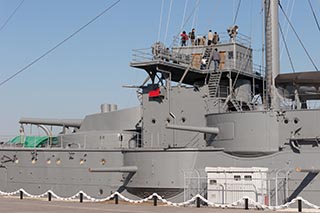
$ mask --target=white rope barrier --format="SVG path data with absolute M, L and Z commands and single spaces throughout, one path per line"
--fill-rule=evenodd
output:
M 96 202 L 102 202 L 117 198 L 119 198 L 127 202 L 133 203 L 137 204 L 142 203 L 155 198 L 165 204 L 172 206 L 179 207 L 194 204 L 198 199 L 207 204 L 208 206 L 216 208 L 231 208 L 244 207 L 246 198 L 248 201 L 248 205 L 252 208 L 267 210 L 279 210 L 289 208 L 289 206 L 295 203 L 300 200 L 302 202 L 306 205 L 312 208 L 316 209 L 320 209 L 320 207 L 314 204 L 313 204 L 301 197 L 294 198 L 293 200 L 282 205 L 276 206 L 268 206 L 260 203 L 246 196 L 232 203 L 228 204 L 217 204 L 210 201 L 202 196 L 203 195 L 198 194 L 192 198 L 184 202 L 176 203 L 170 201 L 163 198 L 159 195 L 155 193 L 143 199 L 137 200 L 133 200 L 126 197 L 119 192 L 115 192 L 109 196 L 105 198 L 99 199 L 92 197 L 81 190 L 73 196 L 67 197 L 62 197 L 58 195 L 51 190 L 49 190 L 43 194 L 33 195 L 29 193 L 22 188 L 18 190 L 13 192 L 6 192 L 0 191 L 0 195 L 5 196 L 12 196 L 17 195 L 22 193 L 27 196 L 33 198 L 42 198 L 50 195 L 55 198 L 62 201 L 69 201 L 74 200 L 81 196 L 85 197 L 87 201 Z

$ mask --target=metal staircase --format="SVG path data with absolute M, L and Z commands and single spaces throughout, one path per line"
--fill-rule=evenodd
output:
M 232 94 L 229 94 L 224 103 L 223 108 L 224 110 L 235 111 L 239 112 L 243 111 L 242 105 L 240 105 L 239 101 L 236 100 Z
M 220 72 L 214 72 L 210 74 L 210 77 L 208 82 L 209 94 L 210 97 L 213 98 L 217 96 L 218 88 L 219 90 L 219 85 L 222 73 Z
M 207 46 L 203 54 L 202 59 L 203 60 L 205 60 L 205 64 L 201 64 L 201 69 L 204 70 L 205 70 L 210 68 L 211 60 L 212 62 L 212 57 L 213 47 L 211 46 Z
M 230 101 L 235 109 L 237 109 L 235 110 L 239 112 L 242 111 L 242 107 L 237 100 L 236 100 L 232 98 L 231 97 Z

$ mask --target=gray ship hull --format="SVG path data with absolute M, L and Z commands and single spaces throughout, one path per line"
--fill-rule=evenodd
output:
M 7 156 L 2 158 L 2 167 L 0 168 L 1 186 L 0 191 L 12 192 L 22 188 L 29 193 L 33 195 L 41 194 L 49 190 L 51 190 L 61 197 L 70 197 L 82 190 L 92 196 L 98 198 L 104 198 L 116 191 L 120 191 L 123 184 L 123 176 L 119 173 L 94 173 L 89 171 L 89 168 L 102 168 L 106 165 L 113 167 L 121 167 L 123 160 L 121 151 L 111 150 L 112 151 L 90 150 L 59 150 L 33 149 L 29 150 L 23 149 L 5 149 L 0 152 L 1 156 Z
M 33 164 L 30 159 L 31 153 L 35 151 L 9 150 L 4 150 L 6 156 L 17 156 L 20 163 L 8 162 L 0 169 L 1 184 L 0 190 L 9 192 L 24 189 L 29 193 L 35 195 L 51 190 L 61 197 L 70 197 L 81 190 L 96 198 L 104 198 L 116 191 L 124 192 L 124 190 L 139 197 L 145 197 L 155 192 L 173 201 L 182 201 L 193 196 L 198 193 L 198 188 L 188 191 L 186 181 L 193 179 L 204 194 L 207 182 L 207 177 L 204 171 L 206 167 L 250 167 L 254 166 L 268 168 L 270 172 L 288 173 L 287 191 L 278 192 L 278 205 L 298 196 L 300 196 L 317 205 L 318 201 L 317 195 L 320 189 L 317 172 L 297 172 L 296 168 L 312 168 L 320 163 L 319 150 L 308 150 L 294 156 L 290 150 L 259 157 L 237 157 L 224 152 L 219 149 L 178 149 L 158 150 L 123 150 L 117 153 L 113 150 L 96 151 L 82 150 L 58 151 L 37 150 L 37 162 Z M 128 174 L 108 172 L 90 172 L 88 168 L 102 168 L 100 159 L 105 159 L 109 167 L 133 166 L 138 165 L 138 171 L 126 181 Z M 79 167 L 79 162 L 83 159 L 86 161 Z M 57 159 L 61 160 L 61 164 L 57 166 Z M 270 197 L 274 205 L 276 198 Z M 48 158 L 52 161 L 48 166 Z
M 180 193 L 175 199 L 182 200 L 185 195 L 181 192 L 186 188 L 185 184 L 187 179 L 186 172 L 193 171 L 193 178 L 197 181 L 201 181 L 202 184 L 206 185 L 206 175 L 203 170 L 207 167 L 252 167 L 252 166 L 269 168 L 270 171 L 289 172 L 288 187 L 288 194 L 279 193 L 279 198 L 278 203 L 281 204 L 296 197 L 298 195 L 303 197 L 313 203 L 318 204 L 319 201 L 317 195 L 320 189 L 319 179 L 315 172 L 315 177 L 311 179 L 306 178 L 309 174 L 294 171 L 299 167 L 310 168 L 310 162 L 315 165 L 319 163 L 319 151 L 308 151 L 300 155 L 293 155 L 289 152 L 277 153 L 262 157 L 248 158 L 236 157 L 221 151 L 201 150 L 196 151 L 184 150 L 173 150 L 165 152 L 158 151 L 144 152 L 131 152 L 126 154 L 127 161 L 134 164 L 143 159 L 150 159 L 143 164 L 139 164 L 142 171 L 148 172 L 139 172 L 132 178 L 132 182 L 128 184 L 129 191 L 135 193 L 140 196 L 145 194 L 151 187 L 156 192 L 167 196 L 168 190 L 164 194 L 162 188 L 166 188 L 171 189 L 172 195 Z M 194 191 L 192 195 L 188 195 L 189 198 L 195 195 L 198 191 Z M 199 174 L 199 179 L 196 178 Z
M 310 72 L 307 76 L 298 74 L 281 77 L 279 73 L 278 6 L 279 0 L 265 0 L 266 56 L 266 76 L 263 67 L 256 71 L 252 59 L 252 51 L 250 38 L 237 35 L 238 25 L 229 28 L 229 37 L 213 45 L 196 45 L 168 48 L 158 41 L 149 49 L 137 50 L 131 66 L 145 70 L 148 76 L 142 85 L 136 87 L 140 106 L 129 109 L 117 110 L 117 105 L 105 104 L 101 106 L 101 112 L 86 116 L 83 120 L 45 119 L 21 119 L 20 135 L 14 140 L 3 142 L 0 151 L 0 190 L 10 192 L 22 188 L 30 194 L 41 194 L 49 190 L 63 197 L 70 197 L 81 190 L 95 198 L 104 198 L 117 191 L 131 196 L 146 197 L 155 192 L 167 199 L 174 201 L 186 200 L 198 194 L 209 198 L 218 203 L 224 203 L 227 196 L 234 194 L 247 195 L 240 193 L 254 194 L 255 200 L 270 205 L 279 205 L 299 196 L 319 206 L 320 182 L 318 177 L 320 161 L 320 109 L 311 109 L 308 105 L 310 100 L 319 100 L 318 90 L 320 83 L 319 79 L 309 80 L 320 75 Z M 23 124 L 37 125 L 47 133 L 48 142 L 39 141 L 32 146 L 25 138 Z M 62 131 L 54 139 L 49 129 L 44 126 L 62 126 Z M 216 179 L 209 179 L 209 171 L 215 171 L 219 175 L 225 175 L 223 184 Z M 252 174 L 254 170 L 260 172 L 261 176 L 259 180 L 254 180 L 253 175 L 234 175 L 232 171 Z M 219 187 L 214 194 L 209 187 Z M 231 177 L 231 182 L 226 183 L 227 177 Z M 250 185 L 251 191 L 244 187 Z M 280 88 L 282 97 L 277 93 Z M 262 171 L 267 174 L 262 177 Z

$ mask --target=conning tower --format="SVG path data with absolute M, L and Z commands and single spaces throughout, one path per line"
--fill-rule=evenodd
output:
M 210 126 L 206 115 L 213 113 L 236 112 L 252 111 L 261 106 L 257 97 L 262 97 L 264 82 L 264 69 L 260 66 L 254 65 L 252 61 L 252 52 L 250 38 L 239 33 L 233 37 L 221 34 L 221 39 L 217 44 L 209 45 L 202 45 L 174 46 L 170 49 L 165 47 L 162 43 L 158 42 L 148 49 L 135 50 L 131 66 L 147 71 L 148 77 L 141 87 L 140 96 L 142 107 L 142 132 L 144 136 L 142 144 L 145 147 L 203 147 L 212 147 L 211 134 L 217 135 L 216 126 Z M 220 65 L 215 69 L 213 58 L 214 51 L 217 51 L 220 57 Z M 144 84 L 151 78 L 151 83 L 147 85 Z M 205 138 L 202 133 L 208 133 Z

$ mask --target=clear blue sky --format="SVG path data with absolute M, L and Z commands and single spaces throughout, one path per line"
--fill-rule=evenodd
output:
M 158 39 L 160 12 L 162 0 L 121 0 L 119 4 L 99 19 L 49 55 L 12 80 L 0 87 L 0 135 L 18 133 L 18 121 L 20 117 L 69 118 L 82 118 L 87 114 L 99 112 L 101 103 L 117 103 L 120 109 L 138 105 L 135 90 L 122 88 L 122 85 L 139 85 L 145 78 L 145 72 L 128 67 L 132 57 L 132 49 L 144 48 L 149 47 Z M 26 0 L 9 22 L 0 32 L 0 81 L 4 80 L 61 41 L 115 1 L 111 0 L 57 0 L 53 1 L 33 0 Z M 195 6 L 197 0 L 188 0 L 185 18 L 190 17 L 189 21 L 185 23 L 183 29 L 189 32 L 194 26 L 199 34 L 206 34 L 209 29 L 220 32 L 225 32 L 228 27 L 233 24 L 236 9 L 239 0 L 200 0 L 199 8 L 190 16 L 191 12 Z M 281 0 L 282 4 L 291 18 L 293 23 L 317 65 L 320 66 L 319 39 L 320 34 L 314 21 L 307 1 Z M 261 37 L 262 39 L 261 0 L 242 0 L 236 24 L 240 25 L 240 32 L 252 37 L 253 45 L 255 52 L 255 63 L 261 63 L 261 57 L 258 53 L 261 48 Z M 171 0 L 164 0 L 160 40 L 169 45 L 174 35 L 178 34 L 183 23 L 183 17 L 186 0 L 173 0 L 169 23 L 168 19 Z M 288 43 L 297 71 L 308 70 L 314 70 L 290 29 L 287 37 Z M 0 0 L 0 27 L 4 22 L 22 0 Z M 281 68 L 283 72 L 291 72 L 285 52 L 283 52 Z M 319 0 L 311 0 L 318 16 L 320 5 Z M 281 22 L 285 28 L 283 17 L 281 15 Z

